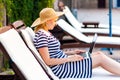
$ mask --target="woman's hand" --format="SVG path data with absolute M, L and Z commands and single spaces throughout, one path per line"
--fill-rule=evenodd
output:
M 77 49 L 75 50 L 65 51 L 65 53 L 69 55 L 70 54 L 78 54 L 86 52 L 85 50 L 81 50 Z
M 68 62 L 78 61 L 83 60 L 83 57 L 79 55 L 75 55 L 77 54 L 68 56 Z
M 84 53 L 87 51 L 83 50 L 75 50 L 74 52 L 77 54 Z

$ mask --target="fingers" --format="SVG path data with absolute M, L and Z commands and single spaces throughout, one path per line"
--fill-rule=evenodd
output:
M 68 57 L 71 62 L 74 61 L 79 61 L 84 59 L 82 56 L 78 55 L 72 55 L 68 56 Z
M 76 50 L 75 52 L 79 54 L 80 53 L 85 53 L 87 51 L 83 50 Z

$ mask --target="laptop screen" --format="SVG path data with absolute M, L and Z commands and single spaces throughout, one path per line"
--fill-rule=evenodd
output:
M 84 53 L 81 53 L 79 54 L 85 58 L 90 58 L 91 56 L 90 55 L 92 52 L 96 42 L 97 36 L 97 34 L 95 34 L 92 41 L 90 45 L 90 47 L 88 51 Z
M 94 35 L 94 36 L 91 44 L 88 52 L 91 53 L 92 53 L 92 51 L 95 45 L 97 37 L 97 34 Z

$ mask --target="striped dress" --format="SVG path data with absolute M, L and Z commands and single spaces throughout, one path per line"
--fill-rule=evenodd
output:
M 50 67 L 54 74 L 60 78 L 90 78 L 92 75 L 92 62 L 91 58 L 86 58 L 88 59 L 84 59 L 80 61 L 70 62 L 65 63 L 57 65 L 51 66 Z M 42 29 L 38 31 L 35 36 L 34 40 L 34 44 L 37 49 L 41 48 L 42 47 L 48 47 L 49 51 L 50 58 L 64 58 L 69 57 L 61 50 L 60 49 L 60 42 L 52 35 L 48 32 L 46 32 L 46 31 Z

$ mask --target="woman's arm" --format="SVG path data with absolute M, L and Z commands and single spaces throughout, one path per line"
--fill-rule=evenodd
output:
M 63 64 L 63 63 L 75 61 L 79 61 L 83 59 L 83 57 L 79 55 L 70 55 L 69 57 L 65 58 L 59 58 L 61 59 L 57 58 L 50 58 L 49 54 L 48 47 L 42 47 L 44 48 L 39 48 L 39 52 L 42 58 L 46 64 L 50 66 L 53 65 Z

